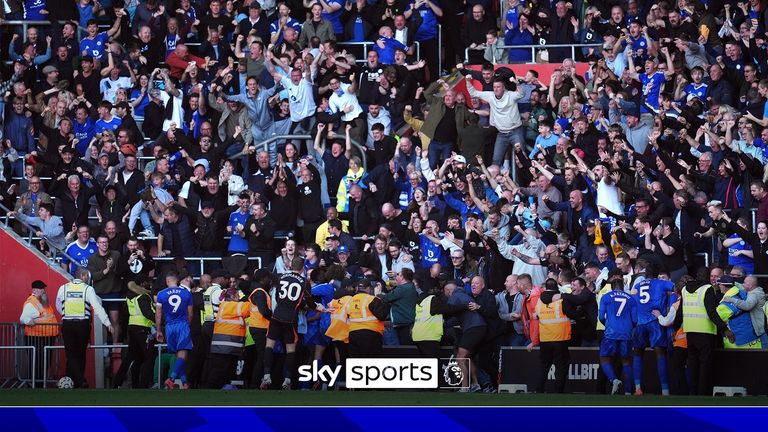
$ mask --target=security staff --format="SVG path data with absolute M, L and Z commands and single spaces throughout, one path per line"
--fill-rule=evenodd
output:
M 237 362 L 243 352 L 247 325 L 245 318 L 250 317 L 250 304 L 245 301 L 240 301 L 240 296 L 236 286 L 225 291 L 224 300 L 220 302 L 213 331 L 212 340 L 207 365 L 207 378 L 206 387 L 212 389 L 220 389 L 229 383 L 231 378 L 234 377 Z
M 127 331 L 128 337 L 128 350 L 113 381 L 113 387 L 119 389 L 130 367 L 132 388 L 148 388 L 153 376 L 154 345 L 151 341 L 151 329 L 154 324 L 155 312 L 154 302 L 150 294 L 151 282 L 141 275 L 139 283 L 132 281 L 128 282 L 127 306 L 129 315 Z
M 91 333 L 91 318 L 93 313 L 111 334 L 113 330 L 110 320 L 92 286 L 89 285 L 91 277 L 89 272 L 86 268 L 78 267 L 75 272 L 73 281 L 62 285 L 58 291 L 56 301 L 56 308 L 62 316 L 62 332 L 65 349 L 67 375 L 73 380 L 75 389 L 87 387 L 84 374 L 85 370 L 86 352 Z
M 54 341 L 60 332 L 60 328 L 53 305 L 49 303 L 48 295 L 45 290 L 47 286 L 42 280 L 35 280 L 32 284 L 32 293 L 24 303 L 22 312 L 20 318 L 20 322 L 24 325 L 25 345 L 36 347 L 35 354 L 35 374 L 36 380 L 42 380 L 43 374 L 44 346 L 54 345 Z
M 348 349 L 349 339 L 349 326 L 347 310 L 348 305 L 355 293 L 355 286 L 353 280 L 349 279 L 345 279 L 334 293 L 333 298 L 328 306 L 328 311 L 331 315 L 331 321 L 325 335 L 331 339 L 335 349 L 335 356 L 337 360 L 337 364 L 343 364 L 346 359 L 349 355 Z
M 349 354 L 351 358 L 377 358 L 382 357 L 382 351 L 384 327 L 384 322 L 388 317 L 390 308 L 384 301 L 373 295 L 375 291 L 370 280 L 364 279 L 358 283 L 357 292 L 348 303 L 347 310 L 347 316 L 349 324 Z M 376 289 L 376 294 L 380 294 L 380 288 Z
M 202 324 L 202 350 L 199 354 L 207 362 L 213 334 L 214 324 L 221 300 L 222 292 L 228 288 L 230 284 L 230 275 L 225 269 L 218 269 L 212 272 L 212 284 L 203 292 L 203 310 L 201 318 Z M 199 384 L 207 382 L 207 374 L 208 368 L 206 364 L 202 368 L 203 374 Z
M 261 382 L 264 370 L 264 361 L 267 333 L 269 326 L 269 322 L 272 316 L 272 298 L 269 292 L 271 288 L 271 273 L 265 269 L 259 269 L 255 273 L 256 284 L 248 299 L 250 307 L 249 332 L 254 343 L 255 359 L 250 380 L 250 388 L 257 388 Z
M 708 283 L 697 281 L 687 282 L 682 292 L 682 300 L 674 324 L 674 330 L 684 328 L 688 344 L 688 358 L 687 363 L 691 381 L 691 393 L 701 395 L 712 394 L 713 352 L 716 346 L 718 333 L 733 336 L 726 324 L 717 313 L 717 307 L 723 294 Z
M 567 313 L 568 306 L 561 298 L 551 302 L 553 296 L 559 293 L 559 287 L 556 281 L 550 278 L 545 281 L 545 290 L 537 304 L 534 319 L 538 320 L 539 324 L 540 356 L 540 373 L 537 392 L 543 392 L 551 366 L 555 364 L 555 391 L 563 394 L 567 378 L 570 360 L 568 347 L 571 336 L 571 319 Z
M 447 298 L 442 295 L 442 288 L 435 286 L 430 292 L 423 292 L 420 296 L 415 308 L 415 321 L 412 330 L 412 338 L 421 356 L 425 358 L 440 358 L 440 342 L 443 335 L 444 325 L 444 315 L 452 315 L 460 313 L 467 309 L 465 306 L 448 304 Z

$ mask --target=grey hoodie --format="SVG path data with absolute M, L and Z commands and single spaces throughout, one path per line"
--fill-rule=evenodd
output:
M 761 287 L 758 287 L 747 293 L 747 300 L 742 300 L 734 298 L 733 304 L 738 308 L 744 311 L 748 311 L 756 334 L 759 337 L 765 333 L 765 314 L 763 311 L 763 307 L 766 301 L 765 298 L 765 293 Z

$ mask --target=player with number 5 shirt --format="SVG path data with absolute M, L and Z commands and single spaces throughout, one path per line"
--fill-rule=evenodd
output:
M 187 378 L 184 364 L 187 357 L 188 351 L 192 349 L 192 343 L 190 327 L 193 313 L 192 298 L 190 291 L 183 287 L 178 287 L 179 275 L 172 272 L 166 276 L 166 288 L 157 294 L 155 322 L 157 329 L 157 340 L 161 343 L 166 341 L 168 352 L 176 353 L 177 358 L 169 377 L 165 382 L 166 387 L 170 389 L 175 388 L 175 379 L 179 378 L 182 383 L 182 388 L 188 389 Z M 162 319 L 165 318 L 165 332 L 163 332 Z
M 633 287 L 632 294 L 638 305 L 638 324 L 633 333 L 634 358 L 633 363 L 635 387 L 635 395 L 642 395 L 642 369 L 643 353 L 648 346 L 654 348 L 656 354 L 658 374 L 661 382 L 662 395 L 669 395 L 669 387 L 666 363 L 666 350 L 667 342 L 666 333 L 652 312 L 656 310 L 662 313 L 666 312 L 668 294 L 673 291 L 674 285 L 671 281 L 659 279 L 649 273 L 649 268 L 645 272 L 646 278 Z

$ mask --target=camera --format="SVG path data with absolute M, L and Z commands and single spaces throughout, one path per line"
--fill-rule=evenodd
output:
M 163 80 L 154 80 L 153 83 L 153 88 L 160 90 L 165 90 L 165 81 Z

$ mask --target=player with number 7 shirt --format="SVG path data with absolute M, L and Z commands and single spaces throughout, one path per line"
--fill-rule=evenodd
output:
M 155 320 L 157 331 L 157 341 L 161 343 L 165 341 L 167 345 L 167 352 L 175 353 L 177 358 L 173 368 L 165 384 L 168 389 L 175 389 L 175 378 L 181 379 L 183 389 L 188 389 L 185 363 L 188 353 L 192 348 L 190 325 L 193 314 L 192 295 L 190 291 L 183 287 L 179 287 L 179 280 L 187 275 L 178 275 L 174 272 L 169 272 L 166 276 L 166 289 L 161 290 L 157 295 Z M 163 332 L 162 319 L 165 318 L 165 332 Z
M 272 383 L 270 374 L 273 360 L 273 351 L 276 341 L 280 340 L 285 347 L 286 357 L 284 370 L 289 371 L 282 385 L 283 390 L 290 390 L 292 381 L 290 375 L 294 365 L 296 345 L 298 338 L 297 329 L 298 313 L 300 309 L 307 309 L 314 308 L 309 291 L 308 281 L 301 275 L 304 265 L 303 259 L 295 256 L 291 261 L 289 270 L 280 277 L 275 294 L 275 308 L 273 312 L 268 330 L 264 360 L 264 374 L 260 388 L 269 389 Z

